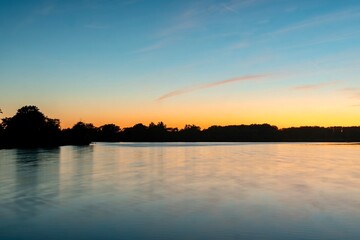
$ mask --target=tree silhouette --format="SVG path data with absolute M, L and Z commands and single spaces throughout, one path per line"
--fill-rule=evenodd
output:
M 52 119 L 47 117 L 35 106 L 24 106 L 18 110 L 16 114 L 12 117 L 2 119 L 3 136 L 6 140 L 6 144 L 10 146 L 15 145 L 15 146 L 24 147 L 49 146 L 59 145 L 60 121 L 57 119 Z
M 187 140 L 194 141 L 200 141 L 201 139 L 201 129 L 199 126 L 187 124 L 188 125 L 185 125 L 184 129 L 180 130 L 178 134 L 179 137 L 178 138 L 179 141 L 189 141 Z
M 150 136 L 150 141 L 155 141 L 159 142 L 160 141 L 164 141 L 168 140 L 168 132 L 166 126 L 163 122 L 158 122 L 158 124 L 153 124 L 155 123 L 151 122 L 148 128 L 149 138 Z
M 97 131 L 93 124 L 89 123 L 85 123 L 80 121 L 81 122 L 76 123 L 71 129 L 67 129 L 63 130 L 63 141 L 62 139 L 63 144 L 70 145 L 87 145 L 89 144 L 96 139 Z
M 126 128 L 124 130 L 121 134 L 121 140 L 124 141 L 131 141 L 135 142 L 142 141 L 148 141 L 149 138 L 147 132 L 148 127 L 147 127 L 140 123 L 136 124 L 132 127 Z
M 98 134 L 97 141 L 101 141 L 112 142 L 119 141 L 120 135 L 120 127 L 114 124 L 106 124 L 104 125 L 99 127 L 98 130 Z
M 0 149 L 2 145 L 3 147 L 5 139 L 4 138 L 4 130 L 2 122 L 0 125 Z
M 29 147 L 46 147 L 64 145 L 86 145 L 95 141 L 108 141 L 160 142 L 179 141 L 192 142 L 197 141 L 228 142 L 232 141 L 237 142 L 308 142 L 312 141 L 317 142 L 346 142 L 360 142 L 360 127 L 319 127 L 315 126 L 295 127 L 279 129 L 275 126 L 267 124 L 237 125 L 223 126 L 213 126 L 202 130 L 199 126 L 188 124 L 183 129 L 171 128 L 167 127 L 162 121 L 156 124 L 152 122 L 147 126 L 140 123 L 128 128 L 122 129 L 118 126 L 114 124 L 106 124 L 98 128 L 90 123 L 78 122 L 71 128 L 60 130 L 60 120 L 49 118 L 42 113 L 36 106 L 24 106 L 18 110 L 13 117 L 3 118 L 0 124 L 0 148 Z
M 253 124 L 251 125 L 243 125 L 221 126 L 212 126 L 205 130 L 204 130 L 203 134 L 204 140 L 209 141 L 226 141 L 243 142 L 245 141 L 254 142 L 265 141 L 263 142 L 272 141 L 278 141 L 278 129 L 276 126 L 272 126 L 268 124 Z

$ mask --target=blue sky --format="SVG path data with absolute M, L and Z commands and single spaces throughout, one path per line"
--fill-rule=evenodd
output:
M 80 120 L 101 124 L 112 122 L 127 127 L 138 122 L 163 121 L 172 126 L 182 126 L 187 123 L 194 123 L 204 127 L 212 124 L 269 123 L 282 126 L 303 125 L 356 125 L 360 120 L 359 110 L 360 102 L 359 59 L 360 47 L 360 1 L 328 1 L 249 0 L 227 1 L 204 0 L 198 1 L 115 0 L 43 1 L 28 0 L 24 1 L 0 0 L 0 104 L 5 116 L 11 116 L 21 106 L 31 104 L 36 105 L 51 117 L 60 118 L 64 126 L 69 126 Z

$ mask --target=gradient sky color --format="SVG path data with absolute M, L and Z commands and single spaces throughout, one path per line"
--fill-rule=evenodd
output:
M 139 122 L 146 123 L 162 121 L 172 127 L 182 127 L 186 124 L 194 124 L 206 127 L 213 125 L 268 123 L 282 127 L 306 125 L 334 126 L 360 125 L 360 0 L 301 0 L 240 0 L 234 1 L 198 0 L 165 1 L 153 0 L 60 0 L 39 1 L 35 0 L 0 0 L 0 107 L 3 112 L 2 117 L 11 116 L 23 105 L 36 105 L 51 118 L 61 118 L 62 127 L 68 127 L 80 120 L 98 125 L 112 122 L 126 128 Z

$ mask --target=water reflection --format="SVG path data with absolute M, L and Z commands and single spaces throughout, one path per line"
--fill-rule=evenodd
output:
M 38 210 L 40 211 L 48 208 L 54 205 L 53 201 L 57 197 L 59 190 L 59 163 L 58 159 L 59 155 L 59 148 L 52 149 L 16 150 L 15 157 L 16 169 L 15 174 L 16 182 L 15 195 L 13 205 L 13 209 L 16 215 L 24 218 L 36 215 Z
M 52 149 L 22 150 L 0 150 L 0 239 L 360 239 L 360 208 L 360 168 L 359 157 L 360 149 L 358 145 L 292 144 L 241 144 L 237 143 L 185 144 L 99 144 L 81 147 L 68 146 Z
M 93 150 L 92 146 L 66 146 L 61 148 L 60 157 L 61 167 L 60 171 L 61 173 L 61 195 L 63 199 L 70 198 L 75 198 L 87 192 L 92 189 L 93 167 Z

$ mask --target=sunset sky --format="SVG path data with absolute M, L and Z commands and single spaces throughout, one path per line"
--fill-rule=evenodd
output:
M 164 121 L 169 127 L 182 127 L 186 124 L 195 124 L 204 128 L 213 125 L 267 123 L 283 127 L 307 125 L 334 126 L 360 125 L 360 0 L 354 0 L 238 0 L 234 1 L 196 0 L 77 0 L 40 1 L 36 0 L 0 0 L 0 98 L 1 118 L 13 116 L 17 109 L 25 105 L 35 105 L 50 118 L 60 118 L 62 127 L 70 127 L 78 121 L 90 122 L 97 126 L 107 123 L 114 123 L 122 127 L 128 127 L 140 122 L 145 123 Z

